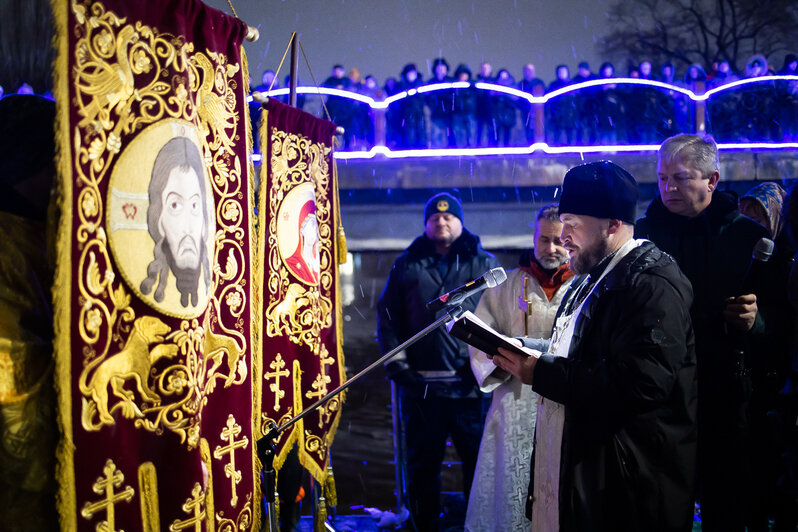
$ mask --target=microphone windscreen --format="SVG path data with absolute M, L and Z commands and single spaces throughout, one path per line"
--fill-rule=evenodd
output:
M 487 287 L 492 288 L 504 282 L 507 278 L 506 272 L 502 267 L 498 267 L 493 269 L 486 273 L 485 278 Z
M 774 248 L 774 243 L 772 240 L 762 237 L 756 244 L 752 252 L 752 259 L 763 262 L 767 262 L 771 258 Z

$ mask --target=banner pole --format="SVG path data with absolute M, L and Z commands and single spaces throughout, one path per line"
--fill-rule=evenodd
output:
M 292 108 L 297 106 L 297 72 L 298 68 L 297 51 L 297 46 L 298 36 L 295 31 L 292 35 L 291 44 L 291 56 L 290 71 L 289 104 Z

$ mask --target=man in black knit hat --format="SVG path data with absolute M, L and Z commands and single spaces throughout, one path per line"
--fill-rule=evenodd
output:
M 694 470 L 696 443 L 696 363 L 690 313 L 692 287 L 673 259 L 648 241 L 633 239 L 638 191 L 634 177 L 612 162 L 597 162 L 574 167 L 564 177 L 559 212 L 563 224 L 562 241 L 569 254 L 571 267 L 578 275 L 559 309 L 551 341 L 524 339 L 529 356 L 517 355 L 503 349 L 494 359 L 496 365 L 520 378 L 543 397 L 538 409 L 528 512 L 534 530 L 585 531 L 689 531 L 692 527 Z
M 471 370 L 467 345 L 439 328 L 393 358 L 386 366 L 387 374 L 398 386 L 407 449 L 408 505 L 417 531 L 438 530 L 440 509 L 440 471 L 446 447 L 446 439 L 450 434 L 463 466 L 464 494 L 469 494 L 490 396 L 480 391 Z M 390 351 L 443 315 L 445 311 L 430 312 L 425 304 L 499 266 L 497 259 L 482 248 L 478 237 L 463 227 L 463 210 L 460 201 L 449 193 L 439 193 L 427 202 L 424 213 L 425 231 L 396 260 L 377 306 L 379 343 L 383 352 Z M 466 310 L 475 311 L 481 293 L 465 299 L 461 306 Z

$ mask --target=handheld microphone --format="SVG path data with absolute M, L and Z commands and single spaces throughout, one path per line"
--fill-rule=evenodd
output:
M 431 301 L 426 304 L 427 309 L 433 312 L 443 309 L 450 308 L 459 305 L 468 297 L 488 288 L 494 287 L 505 281 L 507 277 L 505 270 L 500 267 L 490 270 L 478 278 L 463 285 Z
M 756 279 L 766 274 L 764 270 L 767 262 L 771 257 L 774 249 L 774 241 L 764 237 L 757 242 L 752 251 L 751 261 L 744 275 L 741 285 L 741 292 L 737 295 L 742 295 L 754 293 Z M 750 394 L 749 370 L 746 364 L 745 336 L 743 332 L 737 329 L 728 329 L 728 334 L 734 365 L 734 373 L 737 377 L 740 388 L 740 393 L 746 395 Z
M 760 279 L 766 274 L 762 270 L 771 257 L 774 249 L 774 243 L 772 240 L 762 237 L 756 244 L 752 251 L 752 257 L 743 279 L 741 287 L 741 294 L 749 294 L 754 292 L 755 284 L 755 279 Z

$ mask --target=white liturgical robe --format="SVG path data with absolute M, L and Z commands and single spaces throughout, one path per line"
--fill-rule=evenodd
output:
M 485 353 L 471 347 L 470 354 L 472 370 L 483 392 L 492 392 L 492 401 L 487 416 L 467 510 L 465 530 L 475 532 L 498 530 L 510 532 L 528 530 L 529 523 L 524 514 L 536 417 L 537 396 L 531 388 L 495 366 Z M 570 280 L 558 288 L 550 302 L 536 279 L 521 269 L 509 271 L 506 282 L 485 292 L 474 314 L 502 334 L 513 337 L 524 335 L 524 314 L 518 302 L 523 295 L 523 278 L 527 278 L 527 297 L 530 309 L 528 321 L 529 337 L 546 338 L 550 335 L 555 315 L 563 296 L 567 290 Z

